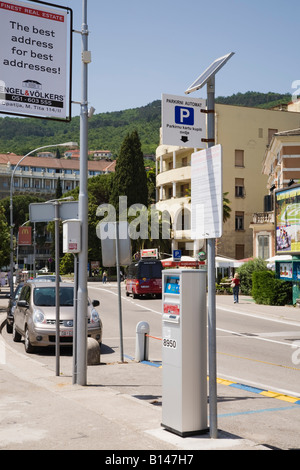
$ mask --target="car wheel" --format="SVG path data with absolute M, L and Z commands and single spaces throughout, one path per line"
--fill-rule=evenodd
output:
M 13 332 L 13 328 L 12 324 L 8 323 L 8 320 L 6 323 L 6 327 L 7 333 L 11 334 Z
M 25 349 L 26 353 L 33 353 L 35 348 L 32 345 L 29 338 L 29 333 L 28 328 L 26 328 L 25 333 L 25 342 L 24 340 Z
M 12 338 L 14 342 L 20 342 L 22 338 L 21 334 L 16 330 L 15 323 L 13 325 Z

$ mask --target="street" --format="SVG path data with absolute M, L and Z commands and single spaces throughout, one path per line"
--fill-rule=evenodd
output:
M 251 388 L 249 394 L 251 400 L 243 404 L 244 399 L 233 399 L 231 387 L 222 388 L 222 393 L 218 391 L 218 401 L 222 406 L 222 414 L 219 410 L 219 428 L 236 434 L 238 429 L 245 438 L 254 440 L 258 435 L 258 441 L 279 448 L 300 448 L 299 429 L 300 406 L 288 397 L 300 397 L 300 369 L 299 365 L 300 323 L 300 311 L 292 307 L 285 307 L 288 317 L 278 309 L 266 306 L 255 306 L 250 298 L 241 296 L 239 304 L 233 305 L 232 296 L 217 296 L 217 377 Z M 135 357 L 136 325 L 141 321 L 147 321 L 150 326 L 149 360 L 154 365 L 160 365 L 161 357 L 161 299 L 134 299 L 126 296 L 122 285 L 122 311 L 124 362 L 130 362 Z M 101 350 L 101 364 L 120 364 L 120 337 L 117 287 L 115 283 L 97 284 L 89 283 L 89 298 L 100 300 L 99 310 L 103 323 L 103 342 Z M 151 373 L 157 376 L 151 388 L 139 383 L 137 377 L 131 377 L 129 385 L 125 386 L 118 380 L 114 380 L 106 373 L 101 377 L 102 383 L 119 392 L 141 397 L 151 403 L 156 402 L 161 405 L 161 392 L 160 387 L 161 369 L 150 367 Z M 45 350 L 41 349 L 30 357 L 46 365 L 50 370 L 55 370 L 55 349 Z M 72 351 L 66 347 L 61 349 L 61 374 L 70 375 L 72 370 Z M 25 355 L 23 342 L 14 344 L 4 328 L 2 333 L 6 342 L 20 354 Z M 252 392 L 254 388 L 269 391 L 274 395 L 256 395 Z M 275 398 L 281 394 L 288 395 L 283 401 Z M 93 375 L 97 368 L 89 368 L 89 375 Z

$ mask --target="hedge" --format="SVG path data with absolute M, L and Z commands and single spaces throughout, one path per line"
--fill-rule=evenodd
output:
M 257 271 L 252 273 L 252 296 L 257 304 L 272 305 L 284 305 L 292 303 L 292 283 L 286 281 L 282 281 L 275 278 L 275 273 L 271 271 Z

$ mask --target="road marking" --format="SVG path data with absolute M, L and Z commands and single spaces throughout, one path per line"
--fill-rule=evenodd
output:
M 219 331 L 231 334 L 237 336 L 243 337 L 248 339 L 259 340 L 272 343 L 279 344 L 291 347 L 291 344 L 285 342 L 273 340 L 259 336 L 256 334 L 251 335 L 244 333 L 236 332 L 231 330 L 227 330 L 219 328 L 217 328 L 217 331 Z
M 248 316 L 252 318 L 256 318 L 261 320 L 272 321 L 272 322 L 284 324 L 296 326 L 300 327 L 300 323 L 295 321 L 286 320 L 282 320 L 271 318 L 270 318 L 253 313 L 246 313 L 239 310 L 236 310 L 232 308 L 228 308 L 217 305 L 216 304 L 216 309 L 219 310 L 232 313 L 239 315 L 246 316 Z

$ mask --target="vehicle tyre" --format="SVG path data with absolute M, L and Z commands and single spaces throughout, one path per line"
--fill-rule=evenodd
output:
M 21 334 L 16 330 L 15 323 L 13 325 L 12 338 L 14 342 L 20 342 L 22 338 Z
M 12 332 L 13 334 L 13 325 L 10 323 L 6 322 L 6 327 L 7 333 L 11 334 Z
M 26 326 L 25 335 L 25 342 L 24 340 L 25 349 L 26 353 L 33 353 L 35 348 L 32 345 L 29 338 L 29 332 L 27 327 Z

